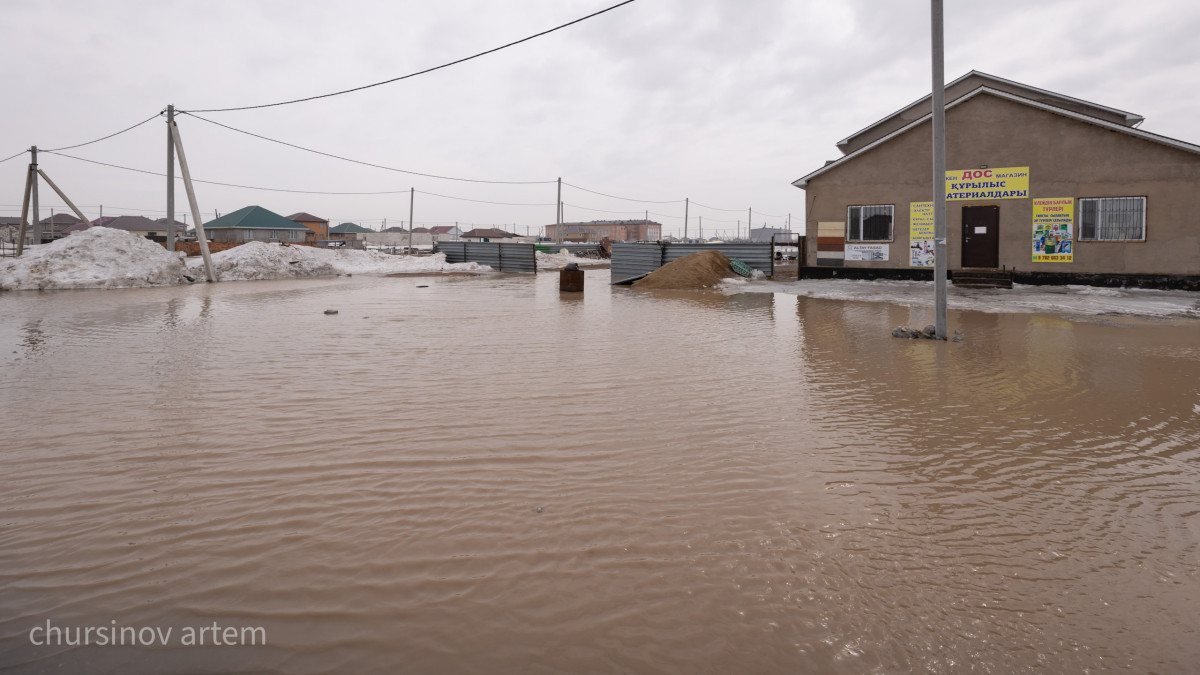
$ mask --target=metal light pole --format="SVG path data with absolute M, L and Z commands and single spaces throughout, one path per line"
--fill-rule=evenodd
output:
M 945 123 L 944 42 L 943 0 L 931 0 L 932 54 L 933 175 L 935 242 L 935 321 L 936 337 L 941 340 L 947 340 L 947 261 Z

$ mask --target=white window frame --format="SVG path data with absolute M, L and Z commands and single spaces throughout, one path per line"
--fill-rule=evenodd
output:
M 895 219 L 895 208 L 894 204 L 877 204 L 875 205 L 852 205 L 847 207 L 846 220 L 845 241 L 855 243 L 891 243 L 894 241 Z M 862 227 L 864 219 L 862 217 L 862 209 L 887 209 L 891 219 L 888 232 L 886 239 L 867 239 L 863 238 Z M 860 209 L 859 214 L 859 234 L 858 238 L 853 238 L 851 228 L 851 214 L 854 209 Z
M 279 231 L 273 229 L 268 231 L 268 239 L 275 240 L 279 239 Z
M 1078 203 L 1076 230 L 1079 242 L 1145 242 L 1148 226 L 1146 218 L 1148 200 L 1146 196 L 1122 196 L 1120 197 L 1109 197 L 1079 198 Z M 1106 212 L 1106 202 L 1111 209 L 1115 200 L 1140 200 L 1141 204 L 1140 214 L 1141 234 L 1140 238 L 1116 238 L 1102 237 L 1101 232 L 1103 225 L 1102 221 Z M 1095 202 L 1097 206 L 1097 221 L 1095 227 L 1095 235 L 1091 237 L 1085 237 L 1083 220 L 1084 216 L 1084 202 Z

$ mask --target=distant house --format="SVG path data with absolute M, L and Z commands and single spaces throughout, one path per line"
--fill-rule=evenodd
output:
M 475 228 L 461 235 L 461 239 L 465 241 L 484 242 L 514 242 L 522 239 L 520 235 L 508 232 L 498 228 Z
M 64 230 L 73 225 L 85 222 L 72 215 L 64 213 L 58 213 L 50 217 L 44 218 L 40 221 L 42 241 L 45 242 L 65 236 Z
M 783 235 L 788 233 L 788 229 L 783 228 L 763 227 L 750 229 L 750 241 L 757 243 L 768 243 L 772 241 L 772 237 L 776 235 Z M 777 238 L 782 241 L 784 237 L 781 236 Z
M 433 241 L 455 241 L 461 239 L 463 233 L 458 226 L 436 226 L 429 229 L 430 234 Z
M 70 234 L 98 226 L 127 231 L 136 235 L 158 241 L 165 241 L 166 233 L 165 218 L 160 222 L 151 220 L 142 216 L 116 216 L 97 218 L 89 223 L 79 222 L 71 225 L 63 230 L 64 235 Z
M 338 225 L 329 229 L 329 239 L 340 239 L 351 240 L 362 239 L 359 235 L 374 232 L 374 231 L 356 224 L 347 222 Z
M 306 227 L 310 232 L 306 237 L 309 241 L 316 240 L 325 240 L 329 239 L 329 221 L 325 219 L 303 212 L 299 212 L 286 217 Z
M 305 241 L 309 229 L 303 225 L 259 206 L 248 206 L 203 224 L 206 235 L 214 242 L 234 242 L 243 243 L 253 241 L 288 243 Z

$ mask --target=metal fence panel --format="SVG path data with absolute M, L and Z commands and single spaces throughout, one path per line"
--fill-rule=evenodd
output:
M 434 246 L 434 253 L 445 253 L 447 263 L 459 263 L 468 262 L 466 255 L 466 242 L 437 242 Z
M 465 248 L 465 254 L 467 261 L 472 261 L 480 264 L 489 266 L 498 271 L 500 270 L 500 249 L 498 243 L 467 242 Z
M 474 262 L 488 266 L 497 271 L 536 273 L 536 256 L 534 244 L 490 242 L 437 242 L 434 246 L 435 253 L 444 253 L 448 263 Z
M 614 243 L 612 247 L 611 280 L 616 281 L 626 279 L 651 272 L 663 264 L 663 250 L 661 245 L 657 243 Z
M 501 262 L 499 269 L 506 272 L 524 272 L 537 273 L 536 253 L 534 244 L 520 243 L 498 243 Z

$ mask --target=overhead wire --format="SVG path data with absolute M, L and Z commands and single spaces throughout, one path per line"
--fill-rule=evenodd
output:
M 332 195 L 356 195 L 360 196 L 394 194 L 408 194 L 410 189 L 383 191 L 361 191 L 345 192 L 287 189 L 245 185 L 193 178 L 193 182 L 220 186 L 264 191 L 303 194 Z M 164 173 L 157 172 L 88 159 L 57 152 L 45 151 L 51 154 L 88 163 L 159 177 L 167 177 Z M 176 180 L 183 180 L 177 176 Z
M 193 113 L 180 111 L 180 113 L 225 129 L 274 143 L 311 153 L 369 167 L 400 173 L 444 180 L 490 184 L 554 184 L 556 180 L 528 181 L 507 181 L 476 179 L 446 176 L 401 169 L 359 160 L 314 149 L 269 137 L 234 127 L 202 117 Z
M 557 31 L 590 19 L 631 3 L 636 0 L 625 0 L 607 8 L 558 26 L 500 46 L 466 57 L 437 66 L 391 79 L 335 92 L 278 102 L 265 104 L 224 108 L 197 109 L 189 112 L 230 112 L 275 107 L 321 99 L 351 93 L 400 81 L 446 68 L 478 58 L 537 38 Z
M 567 186 L 587 192 L 598 195 L 620 200 L 633 202 L 657 204 L 680 203 L 684 203 L 686 199 L 669 200 L 659 201 L 638 199 L 618 196 L 596 191 L 563 181 L 562 185 Z
M 143 125 L 162 115 L 164 111 L 160 111 L 154 115 L 129 127 L 103 137 L 82 143 L 58 148 L 53 148 L 42 150 L 44 152 L 52 152 L 72 149 L 89 145 L 103 141 L 125 133 Z
M 20 156 L 31 151 L 28 149 L 23 149 L 23 150 L 0 161 L 0 163 L 3 163 Z
M 513 206 L 533 206 L 544 207 L 554 206 L 554 203 L 514 203 L 491 201 L 451 196 L 418 190 L 414 190 L 416 194 L 420 194 L 454 200 L 463 201 L 486 204 Z

